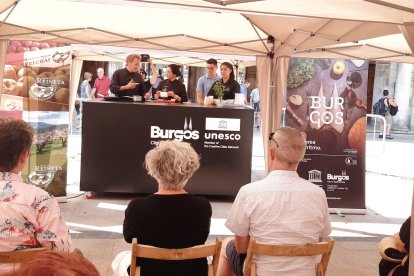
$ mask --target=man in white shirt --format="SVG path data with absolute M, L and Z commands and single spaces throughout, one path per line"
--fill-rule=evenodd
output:
M 197 85 L 196 92 L 197 90 L 197 101 L 200 105 L 204 102 L 204 98 L 206 97 L 210 90 L 212 86 L 216 81 L 221 79 L 221 76 L 217 74 L 217 60 L 213 59 L 209 59 L 208 61 L 207 59 L 207 74 L 206 74 L 199 78 Z
M 223 243 L 218 272 L 218 276 L 231 275 L 243 276 L 243 264 L 245 259 L 250 237 L 255 238 L 258 243 L 273 244 L 305 244 L 318 242 L 331 233 L 331 227 L 326 196 L 324 191 L 314 184 L 299 177 L 296 171 L 299 163 L 303 159 L 306 148 L 306 140 L 300 132 L 292 128 L 284 127 L 269 135 L 271 171 L 265 179 L 243 186 L 238 193 L 225 225 L 235 234 L 234 238 L 226 239 Z M 303 276 L 315 276 L 316 257 L 282 257 L 254 256 L 254 261 L 257 266 L 257 275 L 266 276 L 288 275 Z

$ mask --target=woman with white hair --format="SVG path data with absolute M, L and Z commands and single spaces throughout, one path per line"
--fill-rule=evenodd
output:
M 145 160 L 145 165 L 149 175 L 155 178 L 158 183 L 158 191 L 154 194 L 132 200 L 125 211 L 125 218 L 123 228 L 124 239 L 130 244 L 133 238 L 138 238 L 138 243 L 165 248 L 185 248 L 204 244 L 208 238 L 212 212 L 210 202 L 204 198 L 188 194 L 184 189 L 189 179 L 200 166 L 199 157 L 189 143 L 175 141 L 161 141 L 158 146 L 147 153 Z M 154 275 L 207 275 L 208 271 L 206 258 L 184 261 L 164 261 L 144 259 L 137 259 L 137 264 L 141 265 L 141 272 L 143 276 Z

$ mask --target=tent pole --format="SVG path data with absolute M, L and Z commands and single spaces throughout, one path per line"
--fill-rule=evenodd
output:
M 414 221 L 411 219 L 410 232 L 410 252 L 413 252 L 414 246 L 414 230 L 413 232 L 414 226 Z M 409 271 L 408 275 L 414 275 L 414 265 L 411 265 L 409 267 Z M 414 189 L 413 191 L 412 200 L 412 204 L 411 217 L 414 213 Z M 414 263 L 414 254 L 410 254 L 409 257 L 409 262 L 412 264 Z

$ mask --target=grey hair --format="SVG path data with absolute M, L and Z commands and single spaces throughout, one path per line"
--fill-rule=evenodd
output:
M 84 79 L 86 80 L 91 77 L 92 77 L 92 74 L 89 72 L 85 72 L 84 75 Z
M 283 127 L 276 130 L 273 138 L 279 146 L 275 147 L 276 153 L 276 157 L 279 161 L 290 165 L 297 164 L 303 159 L 306 149 L 306 140 L 304 135 L 299 131 L 293 128 L 289 127 Z
M 178 190 L 184 188 L 188 180 L 200 166 L 200 158 L 190 144 L 185 142 L 181 142 L 176 140 L 170 140 L 168 141 L 162 141 L 153 149 L 146 154 L 145 161 L 145 166 L 149 175 L 156 179 L 161 187 L 168 190 Z

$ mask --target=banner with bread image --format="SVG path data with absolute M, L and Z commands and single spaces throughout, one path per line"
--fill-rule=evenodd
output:
M 307 138 L 307 149 L 305 157 L 299 167 L 299 172 L 302 177 L 321 187 L 325 190 L 330 208 L 357 209 L 365 209 L 365 153 L 367 97 L 368 62 L 359 60 L 329 59 L 308 59 L 292 58 L 289 67 L 287 85 L 285 125 L 293 127 L 305 133 Z
M 3 79 L 3 88 L 0 101 L 0 111 L 4 113 L 12 111 L 21 112 L 23 119 L 31 124 L 35 132 L 35 136 L 28 164 L 22 174 L 26 183 L 40 187 L 57 197 L 66 195 L 67 151 L 68 124 L 70 71 L 71 55 L 70 47 L 63 44 L 21 40 L 19 41 L 10 41 L 6 56 L 6 62 Z
M 9 41 L 8 51 L 6 55 L 6 64 L 4 69 L 3 84 L 3 92 L 1 96 L 0 109 L 5 110 L 30 111 L 69 111 L 69 93 L 71 54 L 70 47 L 62 44 L 26 41 Z

